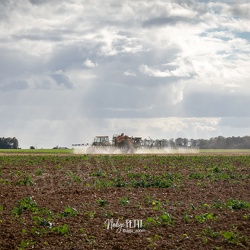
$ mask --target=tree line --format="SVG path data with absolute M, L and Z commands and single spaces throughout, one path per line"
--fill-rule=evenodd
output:
M 168 139 L 158 140 L 155 141 L 156 145 L 163 147 L 197 147 L 201 149 L 250 149 L 250 136 L 239 137 L 227 137 L 219 136 L 217 137 L 213 137 L 209 139 L 193 139 L 181 138 L 166 140 Z M 0 149 L 18 149 L 19 145 L 18 141 L 15 137 L 11 138 L 10 137 L 6 138 L 2 137 L 1 139 L 0 137 Z
M 201 149 L 250 149 L 250 136 L 239 137 L 227 137 L 220 136 L 216 137 L 213 137 L 209 139 L 191 139 L 189 140 L 185 138 L 178 138 L 174 140 L 172 138 L 169 142 L 170 145 L 180 147 L 197 147 Z
M 15 137 L 11 138 L 10 137 L 6 138 L 2 137 L 1 139 L 0 137 L 0 149 L 18 149 L 19 144 L 17 139 Z

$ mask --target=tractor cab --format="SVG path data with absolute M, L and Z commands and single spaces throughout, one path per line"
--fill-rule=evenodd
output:
M 93 146 L 105 146 L 110 145 L 109 138 L 109 136 L 95 136 L 93 144 Z

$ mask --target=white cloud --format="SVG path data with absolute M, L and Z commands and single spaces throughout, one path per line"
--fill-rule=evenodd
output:
M 163 71 L 156 68 L 151 68 L 147 65 L 141 64 L 143 65 L 140 65 L 139 69 L 142 73 L 152 77 L 184 77 L 188 77 L 191 75 L 187 72 L 184 72 L 181 68 L 177 68 L 174 70 L 170 70 L 166 69 Z
M 124 72 L 125 77 L 126 76 L 130 76 L 135 77 L 136 75 L 136 73 L 130 70 L 128 70 Z
M 83 64 L 87 67 L 90 68 L 94 68 L 98 66 L 98 64 L 93 62 L 89 59 L 85 60 Z

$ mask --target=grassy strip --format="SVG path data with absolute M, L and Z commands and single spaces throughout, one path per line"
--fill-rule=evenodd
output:
M 216 153 L 221 154 L 219 153 L 234 154 L 250 154 L 250 149 L 200 149 L 199 152 L 202 153 Z
M 73 153 L 73 150 L 71 149 L 0 149 L 0 154 L 33 154 L 68 154 Z

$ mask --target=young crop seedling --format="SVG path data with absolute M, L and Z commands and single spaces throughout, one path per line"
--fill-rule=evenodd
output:
M 100 206 L 105 206 L 109 203 L 107 201 L 100 198 L 97 200 L 97 202 L 99 205 Z
M 90 175 L 90 176 L 94 176 L 98 177 L 105 176 L 105 174 L 100 168 L 98 171 L 91 174 Z
M 10 180 L 6 179 L 0 179 L 0 184 L 7 185 L 7 186 L 10 185 Z
M 88 218 L 93 219 L 96 213 L 97 212 L 91 211 L 89 212 L 84 212 L 84 216 L 85 214 Z
M 160 216 L 154 217 L 148 217 L 143 225 L 146 228 L 150 226 L 155 226 L 166 225 L 168 226 L 174 223 L 173 217 L 167 212 L 163 212 Z
M 119 203 L 122 205 L 128 205 L 130 202 L 130 200 L 128 196 L 124 196 L 126 197 L 120 198 Z
M 208 227 L 202 230 L 202 235 L 207 236 L 213 238 L 215 238 L 219 236 L 220 235 L 219 232 L 215 231 L 212 229 L 210 228 L 212 227 Z
M 222 231 L 219 233 L 223 236 L 226 241 L 232 244 L 234 244 L 240 246 L 244 248 L 246 248 L 246 244 L 247 245 L 249 246 L 248 237 L 244 236 L 240 236 L 237 232 L 229 231 Z
M 195 220 L 196 220 L 200 223 L 203 223 L 207 220 L 215 220 L 217 219 L 217 215 L 216 217 L 213 213 L 204 213 L 206 214 L 196 215 L 195 214 L 195 218 L 194 216 Z
M 36 243 L 35 241 L 29 240 L 21 240 L 20 244 L 19 245 L 18 250 L 24 250 L 28 248 L 33 248 Z
M 245 201 L 231 199 L 227 201 L 225 205 L 227 207 L 231 209 L 235 209 L 235 210 L 239 209 L 250 208 L 250 203 Z
M 46 227 L 52 228 L 50 227 L 52 227 L 52 223 L 47 219 L 37 216 L 33 216 L 32 219 L 35 225 Z
M 41 168 L 37 168 L 35 172 L 36 177 L 37 176 L 41 176 L 42 175 L 42 171 Z
M 164 212 L 160 215 L 159 220 L 161 223 L 161 224 L 165 225 L 169 225 L 173 223 L 174 221 L 171 215 L 167 212 Z
M 18 206 L 13 208 L 12 210 L 12 214 L 16 216 L 21 215 L 25 210 L 29 210 L 33 212 L 37 211 L 38 209 L 38 207 L 36 201 L 31 197 L 26 197 L 23 199 L 18 201 Z
M 67 175 L 70 177 L 71 181 L 78 183 L 81 183 L 82 181 L 80 177 L 78 175 L 73 173 L 74 172 L 69 171 L 68 170 Z
M 59 234 L 64 235 L 68 234 L 70 231 L 70 227 L 66 224 L 62 224 L 64 225 L 61 225 L 57 227 L 52 227 L 51 230 L 53 232 L 55 232 Z
M 218 209 L 222 209 L 223 207 L 223 202 L 221 200 L 217 200 L 212 206 Z
M 77 216 L 78 212 L 76 209 L 69 206 L 66 206 L 63 212 L 61 214 L 60 212 L 60 217 L 64 217 Z
M 161 202 L 156 200 L 152 200 L 151 204 L 152 204 L 154 210 L 159 210 L 163 207 L 162 206 Z
M 105 211 L 104 217 L 105 216 L 107 218 L 112 218 L 114 215 L 115 214 L 111 211 Z
M 42 227 L 36 228 L 38 227 L 32 227 L 30 231 L 31 234 L 38 237 L 41 237 L 47 234 L 48 232 L 49 231 L 45 229 L 47 228 L 40 228 Z
M 246 216 L 245 214 L 243 218 L 247 220 L 250 220 L 250 214 L 246 214 Z
M 33 186 L 33 184 L 32 177 L 28 174 L 23 178 L 25 179 L 21 179 L 16 182 L 16 185 L 32 186 Z
M 147 250 L 149 248 L 150 249 L 154 249 L 156 242 L 158 242 L 162 237 L 160 235 L 156 234 L 152 237 L 147 238 L 147 240 L 149 244 Z
M 182 215 L 182 219 L 186 224 L 186 222 L 190 222 L 191 220 L 191 216 L 189 216 L 185 211 Z
M 4 209 L 4 206 L 0 204 L 0 215 L 1 215 Z

